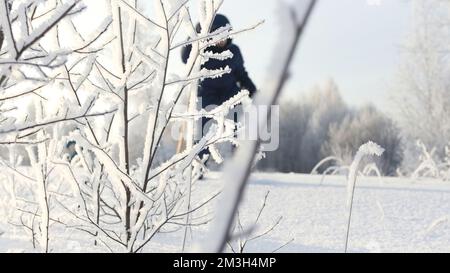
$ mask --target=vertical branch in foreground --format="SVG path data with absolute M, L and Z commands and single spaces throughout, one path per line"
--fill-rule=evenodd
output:
M 48 253 L 49 249 L 49 228 L 50 220 L 49 197 L 47 186 L 48 182 L 47 178 L 48 174 L 47 165 L 48 152 L 46 143 L 43 142 L 36 145 L 36 151 L 30 146 L 26 147 L 32 168 L 36 178 L 36 199 L 39 206 L 41 217 L 39 228 L 41 234 L 39 243 L 44 253 Z M 36 118 L 39 121 L 43 120 L 44 116 L 42 102 L 35 102 Z M 42 130 L 36 134 L 38 138 L 45 138 L 45 130 Z
M 186 149 L 191 150 L 194 145 L 195 123 L 194 117 L 187 122 L 186 131 Z M 197 85 L 197 81 L 193 81 L 195 82 L 191 86 L 191 92 L 189 100 L 189 104 L 188 113 L 191 114 L 195 114 L 196 110 L 197 95 L 198 91 Z M 187 190 L 188 190 L 187 194 L 186 211 L 190 211 L 191 209 L 192 180 L 192 168 L 188 168 L 188 173 Z M 182 252 L 185 252 L 187 237 L 190 226 L 189 225 L 190 214 L 186 214 L 186 224 L 185 228 L 182 248 Z
M 116 70 L 120 73 L 122 84 L 120 88 L 122 92 L 122 101 L 119 110 L 119 116 L 121 140 L 120 144 L 119 153 L 120 168 L 128 175 L 130 174 L 129 149 L 129 141 L 128 100 L 128 93 L 126 80 L 127 72 L 125 46 L 124 44 L 125 40 L 123 29 L 124 25 L 121 8 L 118 4 L 113 4 L 112 7 L 114 29 L 117 37 L 116 53 L 118 57 L 116 60 Z M 127 243 L 131 238 L 131 205 L 130 207 L 131 193 L 127 185 L 122 181 L 125 193 L 124 212 L 124 217 L 126 237 Z
M 1 51 L 4 39 L 4 35 L 2 30 L 0 27 L 0 49 Z
M 216 217 L 210 229 L 206 242 L 202 250 L 206 252 L 223 252 L 229 239 L 234 219 L 244 193 L 245 188 L 250 175 L 254 159 L 261 143 L 259 132 L 263 128 L 267 128 L 267 117 L 258 117 L 258 125 L 257 140 L 253 141 L 246 141 L 238 150 L 232 161 L 224 167 L 222 181 L 225 186 L 221 198 L 224 202 L 219 202 L 216 208 Z M 284 30 L 279 39 L 280 45 L 276 48 L 272 65 L 276 68 L 271 72 L 269 79 L 265 86 L 266 89 L 260 92 L 255 99 L 255 105 L 273 105 L 277 100 L 288 78 L 289 69 L 304 30 L 311 16 L 315 6 L 318 0 L 298 0 L 299 4 L 304 9 L 297 11 L 292 7 L 289 8 L 290 18 L 289 26 L 283 26 L 283 29 L 288 27 L 288 31 L 292 31 L 288 36 Z M 271 111 L 269 106 L 268 116 L 270 116 Z
M 3 21 L 0 25 L 0 49 L 1 51 L 4 41 L 9 39 L 11 44 L 12 40 L 14 45 L 15 43 L 14 38 L 12 35 L 12 29 L 11 22 L 9 18 L 11 10 L 10 7 L 6 1 L 0 1 L 0 17 L 1 15 Z M 7 74 L 3 73 L 3 68 L 1 68 L 0 71 L 0 85 L 1 87 L 6 80 L 7 78 Z M 12 48 L 12 45 L 6 45 L 10 47 Z
M 156 136 L 162 103 L 166 87 L 167 87 L 166 83 L 169 71 L 170 44 L 170 40 L 169 19 L 163 2 L 160 0 L 158 5 L 159 11 L 159 24 L 162 21 L 163 26 L 158 30 L 161 32 L 160 41 L 163 53 L 162 54 L 163 60 L 161 80 L 161 85 L 158 91 L 156 106 L 148 121 L 144 151 L 143 160 L 144 167 L 143 190 L 146 193 L 149 182 L 149 176 L 156 154 L 157 149 Z
M 214 1 L 206 2 L 205 0 L 204 5 L 206 6 L 206 10 L 213 10 L 213 12 L 205 14 L 205 18 L 202 18 L 202 26 L 200 35 L 205 36 L 209 33 L 213 22 L 218 10 L 222 4 L 221 1 L 216 8 L 214 5 Z M 194 80 L 190 85 L 191 88 L 189 96 L 188 113 L 195 116 L 197 109 L 198 86 L 199 80 Z M 186 149 L 190 150 L 194 147 L 195 129 L 195 119 L 194 117 L 188 121 L 186 127 Z M 188 168 L 188 177 L 186 210 L 188 213 L 191 209 L 192 181 L 193 175 L 192 168 Z M 190 223 L 190 215 L 189 212 L 186 216 L 186 224 L 185 228 L 182 248 L 182 252 L 185 252 L 186 245 L 188 232 L 190 228 L 189 221 Z M 200 42 L 196 42 L 194 47 L 192 51 L 196 50 L 196 54 L 200 56 Z M 194 71 L 200 71 L 200 63 L 198 62 L 193 63 Z

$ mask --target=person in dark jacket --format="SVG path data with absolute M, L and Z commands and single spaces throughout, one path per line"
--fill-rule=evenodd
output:
M 226 60 L 210 59 L 201 67 L 210 70 L 214 70 L 227 67 L 225 66 L 231 67 L 231 72 L 215 79 L 206 79 L 200 82 L 199 86 L 198 95 L 201 99 L 202 103 L 202 108 L 205 109 L 212 105 L 219 106 L 237 94 L 243 89 L 248 90 L 251 97 L 256 92 L 256 88 L 253 82 L 250 78 L 244 64 L 244 59 L 238 46 L 233 43 L 232 39 L 227 39 L 213 46 L 208 47 L 205 51 L 209 51 L 215 53 L 221 53 L 228 50 L 232 53 L 233 57 Z M 210 32 L 212 33 L 222 27 L 226 27 L 230 22 L 227 17 L 221 14 L 217 14 L 213 22 Z M 193 46 L 189 45 L 182 49 L 182 62 L 187 63 Z M 205 118 L 202 121 L 203 130 L 205 129 L 205 125 L 208 123 L 209 119 Z M 205 155 L 210 153 L 207 148 L 200 155 L 201 159 Z M 200 32 L 200 26 L 197 24 L 197 31 Z M 235 115 L 235 122 L 237 118 Z
M 67 159 L 69 162 L 73 162 L 72 161 L 78 154 L 76 150 L 76 142 L 74 141 L 69 141 L 66 145 L 67 155 Z

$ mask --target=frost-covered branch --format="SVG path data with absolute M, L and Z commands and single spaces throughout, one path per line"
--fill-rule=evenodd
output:
M 17 161 L 16 155 L 11 154 L 10 162 L 1 161 L 8 177 L 22 187 L 28 187 L 31 194 L 22 198 L 29 201 L 18 208 L 26 212 L 23 226 L 36 237 L 36 242 L 46 250 L 51 249 L 53 219 L 63 226 L 91 236 L 94 247 L 105 247 L 110 251 L 142 252 L 159 232 L 170 230 L 169 227 L 188 228 L 210 222 L 191 217 L 218 195 L 214 193 L 199 201 L 191 198 L 191 193 L 206 167 L 197 155 L 208 146 L 219 159 L 215 146 L 221 143 L 234 141 L 233 123 L 223 116 L 249 94 L 244 91 L 213 111 L 205 113 L 196 109 L 196 87 L 200 81 L 221 76 L 232 71 L 227 67 L 212 71 L 199 68 L 209 59 L 225 59 L 234 57 L 229 52 L 214 54 L 205 51 L 205 47 L 243 31 L 208 33 L 222 1 L 202 0 L 200 18 L 202 33 L 197 33 L 188 8 L 189 1 L 154 0 L 155 11 L 150 17 L 137 0 L 104 1 L 106 15 L 92 32 L 87 35 L 75 21 L 84 18 L 84 8 L 91 4 L 87 1 L 54 1 L 29 0 L 30 6 L 12 5 L 12 10 L 1 10 L 12 18 L 2 20 L 4 38 L 0 60 L 1 75 L 5 75 L 0 93 L 0 145 L 11 145 L 11 152 L 26 148 L 28 157 L 33 157 L 33 173 L 23 173 L 13 159 Z M 186 134 L 189 144 L 182 153 L 163 155 L 163 142 L 171 125 L 178 121 L 189 122 L 189 129 Z M 172 50 L 183 45 L 179 38 L 186 33 L 193 52 L 187 65 L 180 71 L 171 66 Z M 194 122 L 203 115 L 212 117 L 220 124 L 198 143 L 193 140 Z M 176 113 L 176 106 L 185 96 L 190 96 L 188 113 Z M 31 100 L 31 110 L 20 104 L 22 97 Z M 143 136 L 136 137 L 135 130 L 144 131 Z M 11 31 L 5 28 L 14 25 Z
M 203 251 L 208 252 L 222 252 L 231 235 L 231 228 L 245 189 L 247 181 L 249 178 L 255 155 L 256 155 L 261 141 L 259 136 L 256 141 L 250 141 L 241 146 L 237 152 L 232 162 L 226 165 L 223 172 L 222 182 L 226 185 L 221 198 L 226 202 L 220 202 L 221 205 L 217 208 L 220 212 L 221 216 L 215 219 L 207 240 L 208 245 L 203 246 Z M 277 100 L 286 82 L 289 69 L 301 37 L 313 11 L 317 1 L 313 0 L 305 0 L 298 3 L 304 5 L 304 9 L 299 12 L 292 8 L 286 9 L 289 20 L 288 26 L 283 26 L 283 35 L 279 39 L 280 44 L 274 57 L 274 61 L 272 65 L 274 69 L 270 75 L 270 79 L 265 87 L 266 89 L 260 92 L 255 99 L 255 105 L 273 105 Z M 266 128 L 267 124 L 267 118 L 260 118 L 259 123 L 259 128 Z

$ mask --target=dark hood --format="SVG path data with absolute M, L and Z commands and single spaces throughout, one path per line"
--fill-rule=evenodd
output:
M 227 25 L 231 25 L 230 21 L 225 15 L 221 14 L 217 14 L 212 24 L 211 28 L 210 33 L 215 31 L 222 27 L 226 27 Z M 197 32 L 200 33 L 201 31 L 201 27 L 199 23 L 198 23 L 196 27 Z M 228 44 L 229 46 L 232 42 L 232 40 L 230 37 L 228 40 Z
M 217 14 L 212 24 L 210 33 L 211 32 L 213 32 L 222 27 L 224 27 L 231 24 L 229 20 L 226 16 L 221 14 Z M 196 28 L 197 33 L 200 33 L 201 31 L 201 27 L 200 23 L 197 23 Z
M 221 14 L 217 14 L 214 20 L 211 28 L 211 32 L 213 32 L 222 27 L 224 27 L 231 24 L 229 20 L 226 16 Z

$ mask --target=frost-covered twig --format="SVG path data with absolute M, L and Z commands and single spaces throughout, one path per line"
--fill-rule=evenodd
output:
M 449 148 L 445 146 L 445 152 L 446 156 L 439 164 L 439 160 L 435 157 L 436 149 L 433 149 L 429 152 L 426 146 L 422 141 L 418 140 L 417 145 L 421 152 L 420 158 L 420 163 L 418 167 L 414 171 L 411 175 L 411 178 L 416 179 L 423 177 L 432 178 L 439 178 L 445 180 L 450 179 L 448 176 L 450 172 Z
M 0 22 L 0 27 L 5 33 L 5 39 L 8 46 L 7 52 L 8 58 L 12 63 L 7 67 L 2 67 L 0 75 L 0 86 L 2 86 L 7 79 L 10 71 L 10 67 L 16 62 L 18 63 L 22 62 L 21 58 L 30 48 L 38 42 L 62 20 L 68 16 L 73 15 L 76 7 L 80 2 L 80 0 L 72 0 L 65 3 L 60 6 L 52 13 L 47 21 L 36 28 L 31 30 L 29 33 L 21 33 L 27 35 L 22 37 L 17 37 L 13 31 L 13 21 L 11 17 L 11 10 L 6 0 L 0 1 L 0 14 L 2 19 Z M 35 1 L 30 6 L 29 10 L 26 16 L 19 16 L 18 24 L 22 24 L 22 28 L 30 26 L 27 21 L 32 9 L 39 5 L 39 1 Z M 39 56 L 39 54 L 33 53 L 37 60 L 45 60 L 47 57 L 47 63 L 49 64 L 53 61 L 55 57 L 51 58 L 51 54 L 46 54 Z
M 281 223 L 283 217 L 279 217 L 276 222 L 259 233 L 253 234 L 259 224 L 262 215 L 267 205 L 267 201 L 270 193 L 270 191 L 268 191 L 265 196 L 261 207 L 259 210 L 255 220 L 251 227 L 245 231 L 238 212 L 237 219 L 237 223 L 235 228 L 241 233 L 233 235 L 229 242 L 226 244 L 231 248 L 234 253 L 238 252 L 243 254 L 247 245 L 247 244 L 251 242 L 259 239 L 269 234 L 274 231 L 277 226 Z M 238 240 L 238 245 L 239 249 L 235 250 L 232 245 L 232 241 Z
M 59 118 L 49 118 L 42 121 L 38 123 L 31 122 L 18 126 L 11 126 L 11 128 L 3 128 L 0 130 L 0 134 L 6 134 L 14 132 L 22 132 L 42 127 L 44 127 L 56 124 L 63 122 L 80 120 L 81 119 L 97 117 L 103 116 L 115 113 L 118 110 L 114 109 L 108 111 L 95 113 L 91 113 L 83 112 L 79 114 L 76 114 L 72 116 L 68 116 Z

